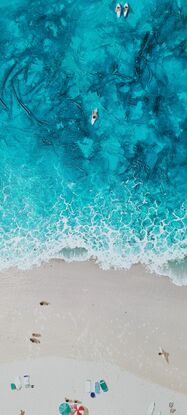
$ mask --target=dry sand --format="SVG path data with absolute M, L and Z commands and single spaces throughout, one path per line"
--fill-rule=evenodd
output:
M 187 415 L 187 286 L 181 287 L 173 285 L 169 279 L 156 277 L 147 273 L 141 266 L 135 266 L 129 271 L 103 271 L 93 262 L 68 264 L 61 261 L 55 261 L 30 271 L 22 271 L 11 270 L 0 274 L 0 290 L 1 294 L 0 311 L 0 386 L 1 393 L 0 406 L 0 415 L 18 415 L 20 409 L 26 409 L 26 415 L 58 415 L 58 406 L 65 396 L 81 399 L 89 409 L 89 415 L 116 415 L 120 413 L 124 415 L 145 415 L 150 402 L 155 401 L 157 405 L 154 415 L 159 415 L 159 410 L 165 415 L 169 414 L 169 401 L 175 401 L 176 415 Z M 84 393 L 84 382 L 87 377 L 96 380 L 105 378 L 109 385 L 109 391 L 93 400 Z M 10 385 L 16 375 L 23 375 L 29 373 L 36 388 L 28 390 L 10 391 Z M 32 344 L 29 339 L 33 332 L 41 333 L 40 344 Z M 158 354 L 160 346 L 169 352 L 169 364 Z M 39 306 L 42 299 L 50 302 L 49 306 Z

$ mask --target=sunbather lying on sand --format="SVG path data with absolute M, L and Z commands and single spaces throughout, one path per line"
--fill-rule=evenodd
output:
M 170 410 L 170 414 L 174 414 L 176 411 L 176 410 L 174 406 L 174 402 L 170 402 L 169 405 Z
M 40 342 L 41 341 L 36 338 L 30 338 L 30 341 L 33 343 L 39 344 Z
M 163 357 L 164 359 L 165 357 L 166 362 L 169 363 L 169 353 L 165 351 L 161 346 L 159 349 L 159 351 L 158 355 Z
M 41 301 L 40 304 L 41 306 L 45 305 L 46 306 L 50 304 L 49 302 L 45 301 Z
M 76 403 L 81 404 L 82 402 L 83 401 L 76 400 L 72 400 L 68 398 L 65 397 L 65 402 L 70 403 Z

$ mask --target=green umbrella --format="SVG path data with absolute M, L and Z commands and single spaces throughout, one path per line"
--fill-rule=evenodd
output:
M 59 413 L 62 415 L 69 415 L 71 412 L 71 408 L 69 404 L 67 403 L 62 403 L 59 407 Z

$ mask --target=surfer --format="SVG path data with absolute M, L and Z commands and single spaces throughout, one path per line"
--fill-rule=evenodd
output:
M 129 7 L 128 3 L 125 3 L 124 8 L 124 17 L 127 17 L 129 12 Z
M 98 117 L 98 112 L 97 108 L 92 111 L 91 124 L 93 125 L 97 119 Z
M 41 341 L 36 338 L 30 338 L 30 341 L 33 343 L 39 344 L 40 342 Z
M 116 5 L 115 12 L 118 18 L 121 16 L 122 8 L 120 4 L 119 3 Z

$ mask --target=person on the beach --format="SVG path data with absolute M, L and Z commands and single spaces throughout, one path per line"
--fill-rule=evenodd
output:
M 171 415 L 172 414 L 176 412 L 176 410 L 174 406 L 174 402 L 170 402 L 169 405 Z
M 158 355 L 163 357 L 164 359 L 165 357 L 166 362 L 169 363 L 169 353 L 164 350 L 164 349 L 160 347 L 159 350 L 159 351 Z
M 36 338 L 30 338 L 30 341 L 33 343 L 39 344 L 40 342 L 40 340 Z
M 40 304 L 41 306 L 45 305 L 46 306 L 50 304 L 49 302 L 45 301 L 41 301 Z

